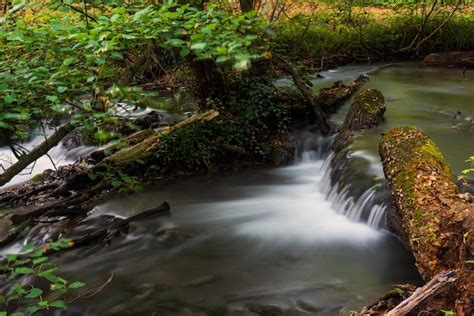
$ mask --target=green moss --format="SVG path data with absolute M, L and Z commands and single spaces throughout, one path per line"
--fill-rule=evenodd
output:
M 41 174 L 38 174 L 32 177 L 31 181 L 35 182 L 39 182 L 39 181 L 43 180 L 44 176 L 43 173 L 39 173 Z

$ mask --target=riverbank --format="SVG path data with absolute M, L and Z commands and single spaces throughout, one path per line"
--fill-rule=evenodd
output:
M 422 37 L 435 33 L 417 49 L 405 52 L 401 51 L 409 45 L 417 35 L 420 26 L 423 22 L 424 16 L 418 11 L 371 8 L 339 9 L 328 7 L 320 10 L 316 8 L 293 12 L 288 18 L 283 17 L 274 24 L 276 36 L 273 45 L 273 49 L 280 54 L 297 63 L 303 68 L 308 68 L 312 71 L 317 71 L 353 63 L 371 63 L 380 61 L 403 60 L 418 60 L 431 53 L 450 51 L 463 51 L 474 50 L 474 16 L 472 8 L 468 7 L 458 12 L 444 25 L 442 29 L 435 32 L 437 28 L 446 18 L 446 13 L 438 16 L 425 25 Z

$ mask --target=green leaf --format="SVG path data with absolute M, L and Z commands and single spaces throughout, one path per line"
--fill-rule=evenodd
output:
M 16 99 L 16 97 L 12 95 L 6 95 L 8 96 L 4 96 L 4 98 L 3 98 L 6 103 L 9 104 L 13 103 Z
M 68 90 L 68 88 L 64 86 L 59 86 L 58 85 L 57 90 L 59 93 L 63 93 Z
M 192 45 L 191 44 L 191 49 L 196 50 L 202 50 L 207 47 L 207 43 L 201 42 L 200 43 L 196 43 Z
M 49 302 L 45 300 L 42 300 L 38 302 L 37 305 L 37 306 L 41 307 L 45 307 L 49 305 Z
M 48 101 L 55 102 L 58 100 L 58 97 L 53 95 L 47 95 L 46 98 Z
M 42 295 L 43 291 L 41 289 L 37 288 L 32 288 L 28 293 L 25 298 L 32 299 L 36 298 Z
M 17 255 L 9 254 L 6 255 L 7 261 L 11 262 L 12 261 L 13 261 L 17 259 Z
M 20 252 L 24 253 L 25 252 L 29 251 L 35 248 L 35 245 L 32 243 L 28 243 L 23 246 L 22 247 L 20 250 Z
M 34 270 L 30 268 L 24 267 L 18 267 L 20 268 L 16 268 L 15 271 L 16 274 L 30 274 L 34 273 Z
M 32 261 L 33 265 L 38 265 L 43 263 L 47 261 L 49 259 L 46 257 L 40 257 L 38 258 L 37 258 Z
M 95 62 L 97 65 L 104 65 L 106 62 L 107 61 L 103 58 L 97 58 Z
M 72 64 L 76 59 L 75 57 L 68 57 L 64 59 L 63 64 L 64 66 L 68 66 Z
M 60 300 L 56 300 L 49 304 L 49 306 L 58 308 L 67 309 L 67 305 L 64 301 Z
M 85 286 L 85 283 L 79 282 L 73 282 L 69 287 L 70 289 L 74 289 L 81 288 Z
M 179 53 L 181 57 L 185 57 L 189 55 L 190 54 L 190 50 L 187 48 L 183 48 L 179 51 L 181 52 Z

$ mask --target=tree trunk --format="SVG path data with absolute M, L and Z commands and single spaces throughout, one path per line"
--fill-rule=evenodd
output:
M 242 12 L 248 12 L 254 9 L 255 1 L 256 0 L 240 0 L 240 7 Z
M 474 315 L 474 308 L 472 298 L 474 294 L 474 267 L 471 263 L 474 255 L 474 238 L 472 233 L 474 229 L 474 204 L 462 199 L 458 194 L 450 169 L 436 145 L 432 142 L 426 134 L 414 127 L 402 127 L 392 129 L 382 137 L 380 144 L 380 153 L 385 173 L 396 207 L 396 212 L 401 224 L 401 231 L 397 232 L 409 245 L 414 255 L 419 272 L 427 282 L 441 272 L 451 270 L 455 271 L 457 281 L 455 285 L 444 291 L 431 300 L 424 306 L 424 310 L 454 309 L 458 315 Z
M 225 77 L 218 69 L 214 61 L 212 60 L 192 60 L 190 63 L 194 79 L 194 95 L 201 110 L 207 110 L 212 109 L 215 102 L 222 102 L 227 92 Z

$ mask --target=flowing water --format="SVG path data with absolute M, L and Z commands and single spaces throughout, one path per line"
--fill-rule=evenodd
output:
M 324 315 L 345 314 L 371 303 L 397 283 L 421 283 L 412 256 L 399 240 L 385 230 L 385 211 L 390 205 L 384 186 L 383 174 L 377 151 L 380 133 L 392 126 L 409 124 L 421 127 L 436 141 L 456 173 L 465 168 L 464 160 L 474 152 L 474 131 L 470 118 L 474 116 L 474 75 L 468 72 L 465 78 L 459 70 L 423 68 L 413 63 L 381 69 L 373 74 L 367 87 L 380 88 L 387 100 L 386 123 L 377 130 L 359 139 L 344 158 L 336 157 L 327 150 L 331 141 L 305 131 L 294 133 L 298 143 L 298 161 L 290 166 L 272 169 L 246 170 L 232 174 L 162 182 L 136 194 L 122 196 L 97 207 L 91 216 L 97 220 L 106 215 L 127 217 L 168 201 L 171 206 L 171 216 L 134 223 L 128 233 L 116 239 L 107 247 L 95 246 L 65 253 L 57 260 L 67 278 L 86 282 L 89 288 L 99 286 L 113 273 L 113 281 L 92 298 L 73 305 L 64 315 L 250 315 L 262 305 L 272 305 L 286 311 L 286 315 Z M 350 80 L 371 70 L 375 66 L 350 66 L 323 73 L 324 79 L 316 83 L 320 86 L 331 84 L 335 80 Z M 340 123 L 347 109 L 346 105 L 333 119 Z

